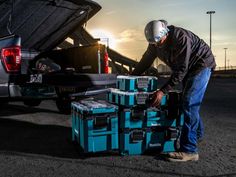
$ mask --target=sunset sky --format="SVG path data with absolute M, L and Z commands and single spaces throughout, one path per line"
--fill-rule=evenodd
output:
M 236 0 L 164 0 L 93 0 L 102 6 L 102 9 L 87 23 L 87 29 L 92 35 L 96 37 L 109 38 L 109 46 L 122 54 L 134 59 L 139 60 L 146 49 L 147 45 L 144 35 L 144 26 L 150 21 L 156 19 L 164 19 L 168 21 L 168 23 L 188 29 L 192 31 L 209 44 L 210 28 L 210 16 L 205 12 L 213 10 L 217 12 L 212 15 L 212 48 L 218 66 L 224 66 L 225 56 L 225 50 L 222 48 L 227 48 L 227 66 L 230 65 L 236 66 Z

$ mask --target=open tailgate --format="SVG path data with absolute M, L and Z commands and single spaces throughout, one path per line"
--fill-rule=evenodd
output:
M 0 36 L 4 36 L 9 35 L 9 32 L 21 36 L 22 41 L 22 48 L 29 49 L 33 49 L 39 51 L 50 50 L 54 48 L 58 45 L 71 33 L 77 28 L 81 26 L 101 9 L 101 6 L 94 2 L 89 0 L 18 0 L 10 1 L 0 1 Z

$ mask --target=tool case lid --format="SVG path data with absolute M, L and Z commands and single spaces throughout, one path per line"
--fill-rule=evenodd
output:
M 82 114 L 96 114 L 109 113 L 113 113 L 118 111 L 118 106 L 114 105 L 103 100 L 83 100 L 76 102 L 72 102 L 72 107 L 76 108 L 78 112 L 80 112 Z
M 126 80 L 135 79 L 143 79 L 141 78 L 145 79 L 152 80 L 150 79 L 157 80 L 158 78 L 154 76 L 129 76 L 123 75 L 119 75 L 118 74 L 117 79 L 128 79 Z
M 118 89 L 111 89 L 111 93 L 117 94 L 120 95 L 130 96 L 141 95 L 150 95 L 154 93 L 152 92 L 134 92 L 122 91 Z

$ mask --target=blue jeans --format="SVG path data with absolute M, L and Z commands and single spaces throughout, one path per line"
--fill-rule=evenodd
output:
M 202 120 L 199 114 L 200 108 L 207 86 L 209 80 L 211 75 L 211 69 L 209 68 L 205 68 L 197 74 L 198 75 L 188 77 L 185 81 L 183 87 L 183 104 L 184 122 L 180 139 L 180 150 L 184 152 L 197 152 L 197 142 L 198 138 L 202 138 L 203 134 L 203 125 Z

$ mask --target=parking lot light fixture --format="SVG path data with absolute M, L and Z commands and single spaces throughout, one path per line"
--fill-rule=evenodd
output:
M 210 15 L 210 47 L 211 49 L 212 37 L 212 15 L 213 13 L 214 15 L 215 11 L 208 11 L 205 13 Z
M 224 48 L 225 52 L 225 73 L 226 71 L 226 50 L 229 48 Z

